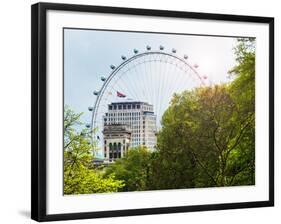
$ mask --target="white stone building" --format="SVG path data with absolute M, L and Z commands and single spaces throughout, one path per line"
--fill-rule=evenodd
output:
M 109 125 L 105 125 L 103 130 L 104 142 L 104 151 L 103 149 L 104 155 L 104 159 L 110 162 L 112 162 L 117 159 L 123 157 L 128 151 L 130 145 L 131 133 L 130 129 L 126 125 L 118 124 L 113 124 Z
M 129 128 L 131 132 L 130 141 L 130 147 L 135 147 L 141 145 L 143 145 L 151 149 L 154 149 L 156 142 L 156 116 L 153 111 L 153 106 L 147 103 L 143 102 L 130 101 L 128 102 L 120 102 L 112 103 L 108 105 L 108 112 L 103 116 L 104 126 L 105 127 L 112 125 L 125 125 Z M 108 145 L 106 141 L 107 141 L 107 136 L 104 135 L 104 139 L 105 143 L 104 146 Z

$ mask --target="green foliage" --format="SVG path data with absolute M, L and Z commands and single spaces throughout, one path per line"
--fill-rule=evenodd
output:
M 158 158 L 153 164 L 154 188 L 158 189 L 173 188 L 205 187 L 214 186 L 245 185 L 254 185 L 255 149 L 255 62 L 254 39 L 242 39 L 238 41 L 238 45 L 235 50 L 237 58 L 237 65 L 229 72 L 235 77 L 230 85 L 219 85 L 211 87 L 199 88 L 192 91 L 187 91 L 179 95 L 175 95 L 171 102 L 171 104 L 162 117 L 162 129 L 159 133 L 157 138 Z
M 254 133 L 254 118 L 253 114 L 246 114 L 240 110 L 228 90 L 227 86 L 222 85 L 218 86 L 201 88 L 175 96 L 170 107 L 163 116 L 162 123 L 162 129 L 159 133 L 158 138 L 158 144 L 159 156 L 155 170 L 161 170 L 159 177 L 154 177 L 157 181 L 157 188 L 182 188 L 197 187 L 224 186 L 238 184 L 253 184 L 253 180 L 250 177 L 243 181 L 237 182 L 237 176 L 243 172 L 244 174 L 253 172 L 249 163 L 254 160 L 254 147 L 254 138 L 246 133 Z
M 116 192 L 119 188 L 123 187 L 123 182 L 115 179 L 113 175 L 107 177 L 103 177 L 102 173 L 94 168 L 92 164 L 93 158 L 94 160 L 93 153 L 96 145 L 91 143 L 91 133 L 84 129 L 80 132 L 76 131 L 75 127 L 83 124 L 79 121 L 81 114 L 77 114 L 73 112 L 70 108 L 66 106 L 65 108 L 64 121 L 64 194 L 86 194 L 108 192 Z
M 255 107 L 255 38 L 246 38 L 242 39 L 239 39 L 237 47 L 235 49 L 237 65 L 232 69 L 229 73 L 235 77 L 234 81 L 229 85 L 229 91 L 236 104 L 239 109 L 240 113 L 240 117 L 237 117 L 236 121 L 239 122 L 245 117 L 253 119 L 251 123 L 244 133 L 241 140 L 239 153 L 236 153 L 233 159 L 233 161 L 236 157 L 236 169 L 240 169 L 240 173 L 236 175 L 233 181 L 233 185 L 246 182 L 250 179 L 253 184 L 255 181 L 255 174 L 254 176 L 255 168 Z M 247 164 L 248 167 L 242 165 L 240 164 Z
M 245 39 L 239 39 L 237 47 L 235 48 L 237 65 L 233 69 L 229 71 L 229 74 L 235 77 L 235 79 L 230 85 L 230 92 L 240 108 L 243 108 L 244 112 L 253 112 L 255 109 L 255 49 L 255 38 L 247 38 Z
M 123 182 L 117 179 L 112 175 L 105 178 L 102 174 L 94 170 L 90 169 L 85 166 L 80 164 L 78 166 L 77 164 L 73 166 L 65 165 L 64 176 L 64 194 L 87 194 L 98 193 L 111 192 L 115 192 L 123 186 Z
M 150 165 L 153 153 L 149 151 L 146 147 L 140 146 L 135 148 L 131 148 L 128 152 L 123 158 L 119 159 L 108 167 L 105 172 L 107 176 L 114 175 L 118 179 L 124 181 L 124 186 L 120 191 L 137 191 L 148 190 L 149 188 L 148 183 L 149 185 Z

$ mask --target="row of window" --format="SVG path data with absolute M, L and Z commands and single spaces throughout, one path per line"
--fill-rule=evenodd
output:
M 141 127 L 140 122 L 127 122 L 115 121 L 115 118 L 114 120 L 110 120 L 106 121 L 105 119 L 104 125 L 117 124 L 127 125 L 131 128 L 129 129 L 138 129 L 142 128 L 145 129 L 146 127 L 155 128 L 155 125 L 152 125 L 146 126 L 144 121 L 142 126 Z
M 110 110 L 125 110 L 129 109 L 127 110 L 134 109 L 139 109 L 141 108 L 140 104 L 122 104 L 124 105 L 120 104 L 122 105 L 109 105 L 108 108 Z M 142 109 L 148 111 L 152 111 L 153 109 L 153 107 L 151 106 L 143 106 Z
M 121 134 L 107 134 L 104 136 L 111 137 L 123 137 L 125 135 Z
M 104 118 L 105 123 L 107 121 L 117 121 L 115 122 L 122 121 L 133 121 L 131 120 L 135 121 L 135 120 L 139 121 L 140 119 L 140 117 L 122 117 L 118 118 Z
M 119 110 L 124 109 L 122 110 L 127 109 L 140 109 L 140 104 L 127 104 L 129 105 L 123 104 L 125 105 L 109 105 L 109 110 L 117 110 L 117 109 Z
M 126 125 L 131 126 L 129 127 L 135 126 L 140 124 L 140 121 L 121 121 L 115 120 L 117 121 L 109 120 L 111 121 L 107 120 L 104 120 L 104 125 L 115 124 L 119 124 Z
M 111 153 L 110 151 L 109 155 L 109 159 L 114 159 L 121 158 L 121 152 L 115 153 L 117 152 Z M 107 156 L 106 151 L 104 154 L 105 159 Z
M 114 113 L 106 113 L 105 115 L 110 117 L 121 116 L 140 116 L 141 113 L 139 112 L 122 112 L 124 113 L 120 112 L 116 112 Z

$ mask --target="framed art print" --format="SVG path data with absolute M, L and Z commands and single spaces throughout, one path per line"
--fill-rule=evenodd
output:
M 272 206 L 274 202 L 274 18 L 172 11 L 45 3 L 39 3 L 32 6 L 32 219 L 44 221 L 122 216 Z

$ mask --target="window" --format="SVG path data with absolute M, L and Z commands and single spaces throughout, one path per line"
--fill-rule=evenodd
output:
M 113 158 L 117 158 L 117 152 L 114 152 L 113 154 Z

